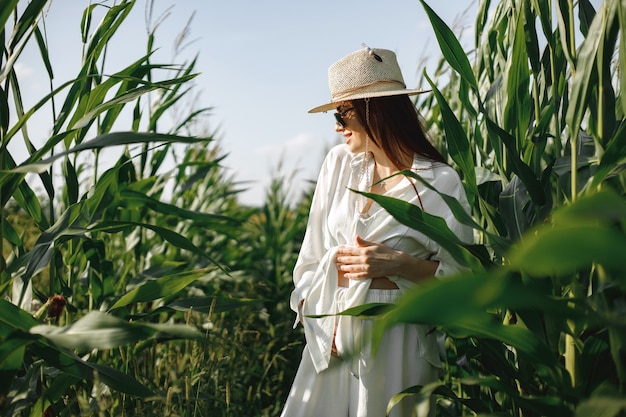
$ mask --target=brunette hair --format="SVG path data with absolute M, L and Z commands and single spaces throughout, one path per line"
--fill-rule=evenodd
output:
M 383 97 L 373 97 L 369 99 L 369 117 L 367 117 L 365 99 L 352 100 L 351 103 L 361 123 L 372 141 L 383 150 L 389 159 L 395 164 L 398 169 L 410 169 L 402 161 L 413 160 L 414 154 L 417 154 L 437 162 L 448 164 L 440 152 L 433 146 L 427 138 L 417 111 L 408 94 Z

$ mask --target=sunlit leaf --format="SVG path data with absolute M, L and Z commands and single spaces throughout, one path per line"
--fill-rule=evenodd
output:
M 110 308 L 111 311 L 128 305 L 132 303 L 151 301 L 157 300 L 164 297 L 175 295 L 191 283 L 205 275 L 208 270 L 195 270 L 197 271 L 185 272 L 180 274 L 170 275 L 153 280 L 148 281 L 140 286 L 128 292 L 115 302 Z
M 464 80 L 466 80 L 477 92 L 478 86 L 474 74 L 466 54 L 455 35 L 440 17 L 426 4 L 424 0 L 419 0 L 426 12 L 433 28 L 442 53 L 451 67 L 455 69 Z
M 597 54 L 604 37 L 605 33 L 606 16 L 612 11 L 606 10 L 607 11 L 598 13 L 592 23 L 587 36 L 582 43 L 576 64 L 576 70 L 572 80 L 572 84 L 570 101 L 566 115 L 566 120 L 570 128 L 570 132 L 578 132 L 581 125 L 583 116 L 587 108 L 592 86 L 589 81 L 593 79 L 592 72 L 596 71 Z M 602 8 L 608 9 L 607 3 L 603 3 Z M 615 14 L 616 6 L 611 8 Z M 614 4 L 618 2 L 608 2 Z
M 551 364 L 554 359 L 548 348 L 529 330 L 520 326 L 504 325 L 487 312 L 488 308 L 509 306 L 516 307 L 522 304 L 540 305 L 544 303 L 549 304 L 549 300 L 537 293 L 527 289 L 506 277 L 496 274 L 489 275 L 485 272 L 466 276 L 452 277 L 441 280 L 435 280 L 414 289 L 399 300 L 396 308 L 386 313 L 377 324 L 375 331 L 375 345 L 383 336 L 384 330 L 398 323 L 414 323 L 440 326 L 459 335 L 473 335 L 495 339 L 520 349 L 535 360 L 545 364 Z M 581 314 L 572 310 L 573 315 Z
M 454 114 L 443 96 L 429 77 L 425 76 L 430 85 L 439 105 L 443 121 L 443 125 L 446 135 L 446 141 L 450 157 L 457 163 L 464 175 L 465 180 L 470 192 L 474 195 L 478 194 L 476 179 L 476 174 L 474 168 L 475 164 L 470 151 L 470 147 L 469 142 L 461 124 Z
M 576 52 L 576 48 L 574 36 L 573 7 L 573 2 L 566 0 L 557 0 L 556 15 L 558 24 L 560 39 L 562 45 L 562 49 L 567 59 L 572 67 L 575 68 Z
M 508 57 L 505 73 L 507 75 L 506 84 L 506 94 L 507 98 L 506 105 L 503 116 L 504 128 L 508 131 L 513 133 L 519 146 L 517 148 L 521 150 L 529 126 L 531 102 L 530 97 L 530 70 L 528 65 L 529 57 L 526 47 L 526 37 L 524 23 L 524 13 L 522 9 L 517 12 L 517 18 L 516 23 L 513 27 L 515 31 L 512 48 Z
M 87 315 L 67 326 L 61 327 L 46 325 L 35 326 L 30 329 L 31 333 L 43 336 L 60 346 L 70 349 L 84 352 L 93 349 L 110 349 L 134 343 L 141 340 L 161 334 L 179 338 L 191 338 L 200 339 L 204 336 L 195 329 L 186 325 L 166 324 L 155 324 L 136 322 L 129 322 L 102 312 L 90 311 Z
M 619 50 L 618 52 L 619 68 L 626 68 L 626 31 L 622 30 L 626 27 L 626 5 L 622 2 L 617 1 L 619 27 L 622 28 L 619 32 L 620 37 L 619 40 Z M 621 102 L 621 108 L 626 110 L 626 94 L 623 93 L 626 91 L 626 71 L 619 71 L 620 90 L 622 93 L 620 94 Z
M 581 224 L 577 226 L 568 226 L 558 227 L 542 230 L 535 235 L 528 236 L 512 249 L 510 259 L 511 265 L 534 275 L 561 275 L 571 273 L 595 263 L 603 265 L 609 268 L 624 271 L 626 266 L 623 259 L 624 248 L 626 248 L 626 236 L 609 227 L 604 227 L 593 224 Z
M 399 222 L 420 232 L 431 238 L 441 245 L 457 262 L 474 270 L 480 270 L 484 268 L 479 259 L 466 246 L 467 244 L 461 241 L 449 228 L 444 219 L 425 212 L 419 208 L 405 201 L 382 195 L 370 193 L 362 193 L 372 199 L 391 214 Z M 486 258 L 485 262 L 490 262 Z

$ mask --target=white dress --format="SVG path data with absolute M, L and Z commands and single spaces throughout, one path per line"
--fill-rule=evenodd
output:
M 415 286 L 413 282 L 398 276 L 387 277 L 398 285 L 398 290 L 369 290 L 370 280 L 351 280 L 348 288 L 338 287 L 336 266 L 334 260 L 337 247 L 354 245 L 356 234 L 364 239 L 381 243 L 419 258 L 440 261 L 435 276 L 442 277 L 456 272 L 461 268 L 446 251 L 428 237 L 398 222 L 375 202 L 366 215 L 359 215 L 358 208 L 362 206 L 362 196 L 349 189 L 367 190 L 367 175 L 362 175 L 364 162 L 372 173 L 374 161 L 372 157 L 363 162 L 364 154 L 352 154 L 344 144 L 331 148 L 322 166 L 313 198 L 305 236 L 294 271 L 294 290 L 291 295 L 291 307 L 297 314 L 296 324 L 302 321 L 307 343 L 291 390 L 282 413 L 283 417 L 346 417 L 385 416 L 388 402 L 392 396 L 409 387 L 436 381 L 440 373 L 441 363 L 434 327 L 425 325 L 399 324 L 387 331 L 376 354 L 372 354 L 369 339 L 372 322 L 348 316 L 313 318 L 306 316 L 338 313 L 348 308 L 371 302 L 394 302 L 407 290 Z M 442 217 L 454 233 L 464 242 L 472 242 L 471 229 L 458 223 L 445 203 L 438 194 L 416 183 L 419 199 L 408 177 L 384 194 L 423 207 L 426 212 Z M 458 174 L 449 166 L 415 156 L 412 169 L 441 193 L 454 197 L 469 211 L 467 200 Z M 410 396 L 392 409 L 391 416 L 408 417 L 414 415 L 414 407 Z M 336 330 L 335 341 L 341 360 L 330 355 L 335 326 Z

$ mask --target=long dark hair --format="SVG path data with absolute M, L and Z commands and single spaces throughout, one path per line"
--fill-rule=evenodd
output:
M 365 128 L 371 140 L 384 151 L 388 158 L 395 164 L 398 169 L 409 169 L 403 161 L 412 161 L 415 153 L 437 162 L 448 164 L 440 152 L 433 146 L 427 138 L 415 107 L 408 95 L 397 95 L 385 97 L 374 97 L 369 99 L 369 123 L 366 122 L 366 99 L 353 100 L 351 102 L 361 123 Z

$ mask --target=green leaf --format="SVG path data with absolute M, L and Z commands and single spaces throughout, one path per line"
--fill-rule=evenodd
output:
M 544 206 L 546 203 L 546 197 L 542 186 L 538 179 L 533 172 L 531 168 L 522 161 L 519 156 L 515 138 L 496 124 L 485 113 L 485 120 L 488 130 L 493 137 L 499 137 L 506 146 L 507 159 L 512 167 L 513 171 L 518 175 L 523 182 L 528 192 L 536 206 Z
M 78 201 L 79 193 L 79 187 L 78 176 L 71 161 L 67 158 L 66 158 L 63 165 L 63 173 L 66 186 L 64 190 L 67 199 L 66 203 L 69 207 L 69 205 L 74 204 Z
M 535 14 L 539 17 L 541 24 L 544 36 L 551 43 L 553 39 L 552 16 L 552 12 L 550 7 L 550 3 L 542 0 L 530 0 L 534 10 Z
M 154 133 L 134 132 L 115 132 L 101 135 L 100 135 L 91 140 L 83 142 L 68 150 L 59 153 L 40 161 L 40 163 L 47 164 L 54 162 L 57 159 L 66 155 L 80 152 L 86 150 L 99 149 L 116 146 L 153 142 L 164 143 L 198 143 L 207 140 L 203 138 Z
M 491 3 L 491 0 L 481 0 L 479 3 L 478 10 L 476 15 L 475 26 L 476 26 L 474 43 L 476 48 L 478 48 L 480 43 L 480 38 L 483 34 L 484 29 L 489 17 L 489 11 Z
M 9 117 L 10 111 L 8 103 L 7 95 L 2 87 L 0 87 L 0 132 L 6 132 L 8 129 L 10 120 Z M 6 151 L 3 149 L 1 150 L 4 152 Z M 3 144 L 4 146 L 4 141 Z
M 581 401 L 576 408 L 575 417 L 618 417 L 623 415 L 626 410 L 626 399 L 622 396 L 617 396 L 597 395 Z
M 464 174 L 464 178 L 469 189 L 474 196 L 478 194 L 476 179 L 475 166 L 467 136 L 462 126 L 443 96 L 425 72 L 425 76 L 435 96 L 440 109 L 443 121 L 443 125 L 446 135 L 446 142 L 449 154 L 459 167 Z
M 36 38 L 39 51 L 43 62 L 50 80 L 54 79 L 53 71 L 49 56 L 48 49 L 46 45 L 46 41 L 44 36 L 39 28 L 40 27 L 36 27 L 34 32 Z
M 618 68 L 626 68 L 626 31 L 622 28 L 626 28 L 626 5 L 622 2 L 618 0 L 618 22 L 619 26 L 622 30 L 620 30 L 619 50 L 618 57 Z M 626 94 L 624 93 L 626 90 L 626 71 L 621 70 L 619 73 L 621 106 L 622 109 L 626 109 Z
M 562 416 L 569 415 L 571 411 L 570 405 L 566 403 L 562 398 L 546 396 L 533 396 L 523 395 L 517 390 L 506 384 L 494 377 L 483 377 L 481 378 L 465 378 L 460 381 L 464 385 L 476 385 L 488 388 L 497 392 L 505 394 L 528 410 L 532 410 L 543 416 Z
M 41 357 L 51 366 L 80 379 L 92 380 L 94 376 L 94 370 L 98 372 L 101 381 L 113 389 L 141 397 L 153 395 L 149 390 L 132 378 L 114 369 L 101 365 L 93 364 L 85 361 L 66 349 L 58 347 L 43 337 L 28 333 L 30 329 L 40 324 L 30 314 L 5 300 L 0 298 L 0 337 L 4 337 L 13 332 L 11 338 L 22 340 L 24 344 L 28 344 L 35 355 Z
M 6 218 L 2 220 L 2 231 L 1 236 L 9 243 L 19 250 L 23 250 L 23 244 L 20 236 Z
M 512 247 L 509 260 L 512 267 L 536 276 L 553 275 L 563 275 L 573 273 L 583 268 L 588 268 L 596 263 L 623 273 L 626 269 L 623 258 L 626 245 L 626 236 L 607 226 L 588 224 L 559 226 L 551 228 L 545 228 L 527 236 L 520 242 Z
M 34 27 L 48 0 L 34 0 L 29 2 L 14 28 L 14 31 L 11 37 L 11 41 L 10 46 L 7 45 L 10 50 L 13 50 L 18 44 L 23 42 L 23 38 L 29 30 Z
M 257 299 L 227 298 L 223 297 L 216 296 L 212 297 L 202 297 L 176 300 L 168 304 L 167 307 L 177 311 L 190 311 L 188 310 L 198 311 L 204 313 L 219 313 L 233 310 L 243 306 L 256 305 L 267 300 Z
M 557 2 L 556 13 L 559 31 L 558 32 L 560 36 L 562 45 L 562 49 L 572 68 L 577 68 L 574 62 L 576 59 L 576 48 L 574 36 L 573 7 L 573 2 L 570 0 L 558 0 Z
M 40 335 L 65 348 L 84 352 L 94 349 L 111 349 L 135 343 L 137 341 L 164 334 L 173 337 L 181 338 L 202 339 L 203 335 L 191 326 L 170 324 L 148 324 L 137 322 L 130 323 L 117 317 L 98 311 L 91 311 L 79 320 L 65 327 L 46 325 L 35 326 L 30 329 L 30 333 Z
M 626 122 L 622 122 L 620 126 L 608 143 L 595 172 L 589 189 L 594 189 L 598 187 L 602 181 L 603 181 L 615 170 L 622 169 L 624 164 L 626 161 L 626 140 L 623 139 L 626 137 Z M 622 97 L 626 97 L 626 93 L 622 93 Z
M 25 349 L 29 342 L 28 340 L 24 340 L 20 338 L 12 337 L 9 334 L 9 337 L 3 339 L 0 345 L 0 372 L 12 371 L 16 371 L 23 366 L 23 358 L 25 351 Z
M 338 315 L 353 316 L 357 317 L 368 318 L 382 315 L 388 311 L 393 308 L 393 304 L 387 303 L 370 303 L 350 308 L 338 313 Z
M 425 212 L 416 206 L 405 201 L 382 195 L 370 193 L 362 193 L 356 190 L 352 190 L 366 196 L 372 199 L 391 214 L 399 222 L 420 232 L 431 238 L 439 244 L 459 263 L 474 270 L 482 270 L 484 268 L 479 259 L 467 248 L 465 243 L 460 241 L 458 237 L 451 231 L 445 221 L 441 217 L 435 216 Z
M 82 359 L 70 351 L 64 348 L 58 347 L 41 336 L 32 335 L 30 336 L 40 341 L 31 345 L 34 354 L 44 360 L 49 365 L 65 373 L 81 380 L 86 380 L 90 381 L 94 379 L 94 374 L 97 373 L 99 380 L 114 390 L 123 392 L 130 395 L 144 398 L 155 395 L 151 391 L 132 377 L 113 368 L 103 365 L 89 362 Z
M 32 327 L 39 324 L 39 323 L 32 315 L 16 306 L 7 300 L 0 298 L 0 311 L 3 311 L 0 315 L 0 338 L 6 337 L 15 330 L 20 330 L 27 331 Z
M 587 109 L 591 91 L 594 86 L 589 82 L 595 78 L 591 75 L 596 71 L 597 55 L 605 36 L 605 31 L 606 17 L 611 13 L 615 13 L 615 6 L 608 10 L 607 3 L 603 3 L 600 11 L 596 16 L 592 23 L 587 36 L 581 44 L 580 49 L 576 63 L 576 70 L 573 76 L 570 99 L 565 118 L 572 133 L 579 132 L 583 117 Z M 616 2 L 608 2 L 615 5 Z
M 431 404 L 434 405 L 430 400 L 433 395 L 443 392 L 447 397 L 459 400 L 455 393 L 443 384 L 437 382 L 422 386 L 415 386 L 405 389 L 401 392 L 392 396 L 387 405 L 386 414 L 388 416 L 390 415 L 394 407 L 400 403 L 405 397 L 414 397 L 415 403 L 418 404 L 419 410 L 425 414 L 423 415 L 435 414 L 430 412 L 430 408 Z
M 0 6 L 0 28 L 6 28 L 6 24 L 9 18 L 16 8 L 19 0 L 3 0 Z
M 111 109 L 115 109 L 119 110 L 119 106 L 133 101 L 148 93 L 159 89 L 166 88 L 171 84 L 186 83 L 195 77 L 195 75 L 190 75 L 182 78 L 164 81 L 157 84 L 150 84 L 138 87 L 128 91 L 121 93 L 110 100 L 96 105 L 92 108 L 84 109 L 88 111 L 76 115 L 80 116 L 77 121 L 72 120 L 69 126 L 73 129 L 80 129 L 89 126 L 97 116 L 106 111 Z
M 562 207 L 551 214 L 551 220 L 554 224 L 561 225 L 570 225 L 574 226 L 578 224 L 593 221 L 603 225 L 611 225 L 618 222 L 626 223 L 626 200 L 611 189 L 608 188 L 602 191 L 590 194 L 583 195 L 574 203 Z
M 226 272 L 225 268 L 221 265 L 208 254 L 193 244 L 190 240 L 178 233 L 162 227 L 150 224 L 130 221 L 115 221 L 111 220 L 93 224 L 88 227 L 88 231 L 93 232 L 100 231 L 108 233 L 115 233 L 120 231 L 129 227 L 140 227 L 149 229 L 153 231 L 159 236 L 173 245 L 178 248 L 187 250 L 194 254 L 195 254 L 211 261 L 212 263 L 223 271 Z
M 122 201 L 130 202 L 142 207 L 148 207 L 158 212 L 182 218 L 196 221 L 206 225 L 214 225 L 217 227 L 226 223 L 232 226 L 241 224 L 241 221 L 226 216 L 189 210 L 172 204 L 164 203 L 145 194 L 131 189 L 124 189 L 120 191 L 120 197 Z
M 143 319 L 166 312 L 173 312 L 177 311 L 181 312 L 196 311 L 206 314 L 227 312 L 241 307 L 261 304 L 268 300 L 258 299 L 239 299 L 220 297 L 200 297 L 176 300 L 145 314 L 128 315 L 128 319 Z
M 527 329 L 520 326 L 504 325 L 487 312 L 489 308 L 526 305 L 539 306 L 548 301 L 545 297 L 513 280 L 500 274 L 481 272 L 475 274 L 430 281 L 409 292 L 398 301 L 396 308 L 386 313 L 376 324 L 374 332 L 374 346 L 376 346 L 383 336 L 385 330 L 397 323 L 414 323 L 440 326 L 449 331 L 461 336 L 473 335 L 498 340 L 516 348 L 528 355 L 537 362 L 551 366 L 554 364 L 554 357 L 546 345 Z M 571 309 L 573 315 L 581 314 Z
M 473 71 L 466 54 L 455 35 L 440 17 L 426 4 L 424 0 L 419 0 L 426 12 L 433 28 L 438 42 L 443 55 L 452 68 L 457 71 L 462 78 L 478 93 L 478 86 Z
M 399 174 L 416 179 L 424 186 L 430 190 L 438 194 L 445 202 L 452 212 L 456 220 L 463 224 L 481 232 L 488 236 L 491 244 L 499 251 L 506 251 L 510 245 L 509 241 L 495 234 L 491 233 L 476 223 L 476 222 L 466 211 L 457 199 L 445 194 L 441 193 L 420 176 L 416 173 L 409 170 L 405 170 L 399 173 Z
M 132 303 L 140 302 L 153 301 L 165 297 L 174 295 L 196 280 L 206 275 L 208 269 L 202 269 L 163 277 L 149 281 L 138 287 L 130 291 L 117 300 L 114 305 L 110 307 L 109 311 L 111 311 L 126 306 Z
M 503 117 L 505 129 L 513 133 L 521 150 L 529 126 L 531 103 L 529 91 L 530 81 L 530 70 L 528 67 L 529 56 L 526 50 L 526 38 L 524 29 L 524 16 L 523 9 L 517 12 L 517 20 L 515 25 L 513 25 L 515 31 L 512 48 L 508 57 L 507 65 L 504 71 L 507 76 L 506 94 L 507 100 Z
M 538 75 L 541 71 L 540 54 L 538 35 L 536 30 L 535 17 L 532 12 L 531 5 L 532 1 L 524 1 L 523 8 L 523 12 L 519 12 L 523 17 L 523 23 L 526 45 L 526 51 L 533 73 Z
M 579 0 L 579 11 L 580 29 L 581 33 L 585 38 L 588 34 L 589 28 L 594 18 L 595 18 L 596 12 L 592 4 L 589 0 Z

